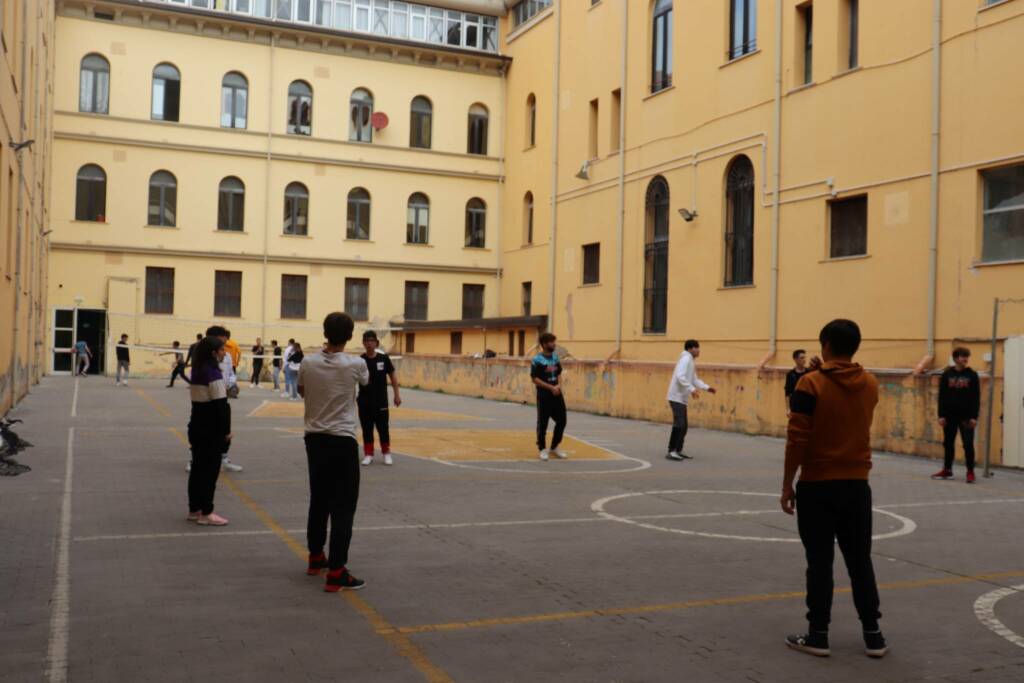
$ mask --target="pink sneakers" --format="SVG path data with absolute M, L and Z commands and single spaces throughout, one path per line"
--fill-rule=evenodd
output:
M 208 515 L 200 515 L 196 521 L 197 524 L 203 526 L 223 526 L 228 524 L 229 520 L 215 513 L 211 513 Z

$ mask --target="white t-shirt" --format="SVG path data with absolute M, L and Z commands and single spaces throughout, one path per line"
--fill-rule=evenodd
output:
M 356 437 L 358 422 L 356 399 L 357 386 L 369 383 L 369 371 L 363 358 L 342 352 L 336 353 L 319 351 L 305 356 L 300 365 L 297 384 L 303 388 L 305 404 L 305 431 L 309 433 L 323 433 L 340 436 Z

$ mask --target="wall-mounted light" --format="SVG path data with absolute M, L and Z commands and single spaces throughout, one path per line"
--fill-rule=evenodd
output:
M 23 148 L 27 148 L 31 147 L 34 143 L 34 139 L 30 139 L 20 142 L 15 142 L 12 140 L 9 141 L 9 145 L 13 152 L 20 152 Z
M 590 160 L 585 160 L 582 165 L 575 177 L 582 180 L 590 180 L 589 172 Z
M 678 211 L 680 216 L 682 217 L 685 222 L 692 222 L 698 215 L 697 210 L 691 211 L 686 208 L 680 208 Z

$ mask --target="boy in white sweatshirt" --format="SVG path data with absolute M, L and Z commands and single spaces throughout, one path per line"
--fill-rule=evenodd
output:
M 683 454 L 684 441 L 688 430 L 688 421 L 687 410 L 689 397 L 699 397 L 699 391 L 707 391 L 713 394 L 717 391 L 701 380 L 696 374 L 695 360 L 700 356 L 700 343 L 696 340 L 690 339 L 685 342 L 684 349 L 676 366 L 669 386 L 667 398 L 673 414 L 673 424 L 666 459 L 678 461 L 693 457 Z

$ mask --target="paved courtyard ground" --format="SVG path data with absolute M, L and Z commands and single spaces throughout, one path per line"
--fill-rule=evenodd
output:
M 618 681 L 1024 681 L 1024 593 L 1022 535 L 1024 475 L 1006 470 L 968 487 L 959 469 L 957 481 L 930 482 L 934 462 L 879 453 L 872 476 L 876 509 L 875 563 L 891 654 L 880 662 L 865 658 L 843 566 L 838 561 L 831 659 L 816 659 L 785 649 L 783 636 L 803 627 L 803 557 L 792 520 L 777 509 L 783 446 L 779 440 L 694 429 L 686 448 L 696 459 L 678 464 L 664 460 L 665 425 L 570 413 L 569 461 L 537 462 L 532 444 L 533 407 L 410 391 L 393 419 L 396 463 L 364 468 L 350 568 L 368 583 L 359 593 L 328 594 L 304 572 L 304 529 L 308 494 L 298 406 L 267 390 L 244 389 L 234 408 L 234 458 L 245 471 L 220 477 L 216 509 L 232 521 L 226 528 L 200 528 L 186 523 L 184 428 L 188 412 L 187 391 L 150 380 L 117 389 L 111 379 L 50 377 L 14 413 L 26 421 L 20 434 L 37 445 L 21 458 L 33 471 L 0 483 L 0 681 Z

